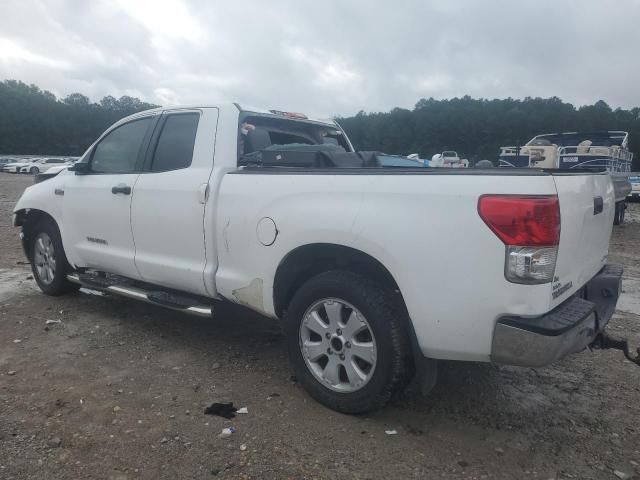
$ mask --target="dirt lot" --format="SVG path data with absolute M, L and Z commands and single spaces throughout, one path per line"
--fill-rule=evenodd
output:
M 429 399 L 408 393 L 374 416 L 346 416 L 327 410 L 310 399 L 291 377 L 278 324 L 239 310 L 207 321 L 118 298 L 84 293 L 57 299 L 38 293 L 18 244 L 17 231 L 10 226 L 10 211 L 23 189 L 31 182 L 31 178 L 0 173 L 0 479 L 5 479 L 270 478 L 463 478 L 476 479 L 517 478 L 581 478 L 606 479 L 640 477 L 640 370 L 614 351 L 581 353 L 545 369 L 531 369 L 453 362 L 442 364 L 439 384 Z M 637 346 L 640 338 L 640 203 L 628 211 L 628 224 L 615 228 L 611 246 L 611 260 L 625 264 L 625 292 L 611 326 L 613 332 L 630 337 Z M 250 411 L 231 420 L 203 415 L 203 409 L 212 401 L 232 401 Z M 220 431 L 230 425 L 238 430 L 228 439 L 217 438 Z M 385 435 L 386 429 L 397 429 L 398 435 Z M 61 321 L 46 326 L 46 320 Z

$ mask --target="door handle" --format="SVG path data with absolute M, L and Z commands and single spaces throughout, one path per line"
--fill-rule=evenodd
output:
M 594 200 L 594 208 L 593 215 L 595 215 L 599 214 L 603 212 L 604 205 L 603 198 L 599 196 L 598 197 L 594 197 L 593 202 Z
M 113 194 L 121 194 L 130 195 L 131 193 L 131 187 L 124 184 L 119 184 L 115 186 L 111 188 L 111 190 Z

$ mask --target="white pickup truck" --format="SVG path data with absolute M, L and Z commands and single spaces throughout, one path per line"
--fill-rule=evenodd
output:
M 74 291 L 80 285 L 198 315 L 211 316 L 215 302 L 226 299 L 283 321 L 291 360 L 298 380 L 315 399 L 336 410 L 353 413 L 380 408 L 417 373 L 426 391 L 434 383 L 438 359 L 490 362 L 540 367 L 591 345 L 609 346 L 605 331 L 620 292 L 622 268 L 606 263 L 614 210 L 614 192 L 607 173 L 503 169 L 434 169 L 384 166 L 372 152 L 355 152 L 345 134 L 334 121 L 311 120 L 303 115 L 228 105 L 152 109 L 121 120 L 106 131 L 73 167 L 28 188 L 15 207 L 13 225 L 22 227 L 21 239 L 41 291 L 52 296 Z

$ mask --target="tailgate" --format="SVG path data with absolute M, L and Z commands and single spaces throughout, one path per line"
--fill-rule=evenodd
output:
M 559 199 L 561 224 L 560 243 L 554 279 L 552 286 L 552 307 L 555 307 L 588 282 L 606 263 L 613 222 L 615 199 L 613 184 L 608 174 L 579 173 L 553 174 Z

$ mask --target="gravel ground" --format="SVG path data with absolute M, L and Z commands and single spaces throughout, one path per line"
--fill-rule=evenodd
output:
M 200 319 L 119 298 L 82 293 L 60 298 L 46 297 L 37 291 L 9 220 L 12 207 L 31 178 L 0 173 L 0 479 L 75 479 L 278 478 L 466 478 L 470 479 L 551 478 L 609 479 L 640 477 L 640 369 L 624 359 L 620 351 L 583 352 L 547 368 L 535 369 L 443 361 L 439 384 L 428 399 L 407 392 L 375 416 L 347 416 L 330 411 L 311 400 L 291 376 L 278 324 L 240 309 L 226 309 L 213 320 Z M 640 204 L 630 205 L 627 224 L 614 228 L 610 260 L 625 264 L 624 294 L 610 328 L 640 345 Z M 231 401 L 249 411 L 231 420 L 203 415 L 205 407 L 213 401 Z M 233 425 L 238 430 L 228 438 L 217 438 L 222 429 Z M 397 435 L 385 435 L 388 429 L 397 429 Z

